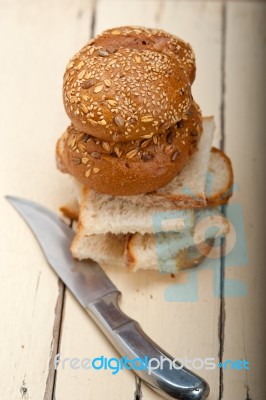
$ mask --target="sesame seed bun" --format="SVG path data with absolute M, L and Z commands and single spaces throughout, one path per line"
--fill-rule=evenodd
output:
M 173 126 L 180 120 L 188 109 L 192 101 L 191 91 L 189 79 L 177 59 L 166 53 L 152 49 L 127 47 L 114 49 L 96 45 L 93 41 L 88 43 L 85 47 L 72 58 L 68 65 L 64 76 L 63 95 L 65 109 L 76 129 L 103 140 L 121 142 L 140 139 L 144 139 L 147 135 L 160 133 Z
M 141 50 L 146 50 L 144 49 L 159 51 L 175 58 L 179 63 L 188 77 L 191 84 L 194 82 L 196 71 L 195 56 L 193 50 L 190 45 L 178 37 L 162 30 L 146 28 L 137 26 L 124 26 L 113 29 L 108 29 L 97 36 L 94 40 L 94 44 L 108 49 L 115 52 L 119 48 L 131 48 Z
M 137 140 L 125 142 L 103 141 L 85 133 L 78 131 L 72 124 L 59 140 L 57 144 L 57 163 L 59 169 L 72 175 L 86 186 L 98 192 L 114 195 L 135 195 L 154 191 L 170 182 L 181 170 L 195 151 L 202 132 L 202 122 L 201 113 L 197 104 L 193 102 L 183 119 L 174 126 L 167 129 L 164 133 Z

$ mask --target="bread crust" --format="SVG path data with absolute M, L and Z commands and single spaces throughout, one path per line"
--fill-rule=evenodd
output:
M 63 172 L 67 172 L 72 175 L 86 186 L 98 192 L 113 195 L 128 196 L 152 192 L 170 182 L 183 168 L 192 154 L 196 151 L 198 143 L 202 133 L 202 117 L 198 106 L 194 101 L 184 118 L 174 127 L 168 129 L 165 133 L 140 140 L 119 143 L 99 140 L 90 135 L 77 131 L 72 124 L 59 140 L 57 146 L 58 167 Z
M 217 206 L 221 205 L 226 204 L 232 195 L 233 194 L 233 190 L 234 176 L 232 164 L 230 158 L 221 150 L 217 148 L 213 147 L 212 146 L 211 153 L 214 154 L 219 154 L 219 156 L 223 159 L 227 166 L 227 170 L 229 177 L 228 182 L 227 180 L 227 185 L 217 193 L 213 195 L 206 193 L 206 197 L 207 205 L 210 206 Z
M 159 29 L 153 29 L 136 26 L 124 26 L 113 29 L 106 30 L 94 38 L 94 44 L 107 48 L 113 51 L 121 47 L 124 48 L 134 48 L 140 50 L 146 50 L 144 49 L 159 51 L 175 58 L 188 77 L 191 85 L 194 82 L 196 71 L 195 55 L 190 45 L 185 41 L 174 35 Z
M 206 257 L 198 252 L 198 255 L 196 255 L 192 258 L 188 255 L 196 248 L 193 246 L 180 250 L 175 259 L 176 265 L 176 272 L 178 272 L 186 269 L 190 269 L 198 266 Z M 136 233 L 137 234 L 127 235 L 126 239 L 124 256 L 126 269 L 130 272 L 136 272 L 137 260 L 138 262 L 135 252 L 135 248 L 136 244 L 134 243 L 139 239 L 140 234 Z M 154 234 L 150 234 L 151 238 L 154 242 L 155 240 Z M 209 251 L 212 249 L 209 247 Z
M 65 109 L 75 128 L 100 139 L 118 142 L 129 141 L 143 138 L 147 135 L 162 133 L 168 128 L 175 125 L 184 116 L 192 101 L 191 90 L 189 79 L 183 67 L 177 59 L 169 54 L 155 49 L 118 47 L 114 53 L 109 47 L 97 45 L 97 40 L 93 40 L 85 46 L 70 60 L 64 76 L 63 91 L 63 98 Z M 119 37 L 111 33 L 104 35 L 105 40 L 110 35 L 112 39 L 111 43 L 122 41 L 123 37 Z

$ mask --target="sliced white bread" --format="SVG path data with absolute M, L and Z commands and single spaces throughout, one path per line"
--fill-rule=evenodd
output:
M 225 235 L 229 232 L 230 226 L 228 222 L 216 208 L 206 208 L 195 211 L 195 225 L 198 229 L 193 228 L 190 232 L 172 232 L 140 235 L 139 233 L 129 236 L 126 242 L 125 258 L 127 268 L 132 271 L 136 271 L 139 269 L 154 269 L 163 272 L 167 272 L 190 267 L 199 262 L 202 252 L 206 255 L 211 248 L 209 242 L 215 240 L 218 235 L 220 237 Z M 199 241 L 198 238 L 204 238 L 204 241 Z M 197 246 L 201 247 L 199 252 Z
M 71 251 L 74 257 L 80 259 L 92 259 L 104 267 L 109 266 L 120 268 L 125 268 L 131 271 L 136 271 L 140 269 L 147 269 L 158 270 L 161 272 L 176 272 L 180 269 L 188 268 L 196 265 L 203 259 L 202 252 L 198 251 L 197 245 L 200 244 L 202 250 L 204 242 L 197 243 L 197 239 L 194 234 L 194 228 L 189 232 L 165 232 L 152 234 L 116 235 L 110 233 L 103 235 L 84 236 L 80 233 L 77 234 L 71 246 Z M 210 245 L 209 240 L 215 240 L 216 236 L 226 235 L 229 230 L 229 225 L 218 210 L 214 208 L 197 210 L 195 221 L 196 227 L 199 222 L 206 221 L 206 224 L 201 224 L 200 231 L 196 232 L 198 237 L 204 237 L 206 244 L 206 255 Z M 213 220 L 213 229 L 209 229 Z
M 127 237 L 127 235 L 116 235 L 109 233 L 105 235 L 94 235 L 89 237 L 83 236 L 79 233 L 77 233 L 71 245 L 71 250 L 73 257 L 81 260 L 84 259 L 91 259 L 99 263 L 103 267 L 106 265 L 116 266 L 119 268 L 125 267 L 125 252 Z
M 216 148 L 212 148 L 210 158 L 210 160 L 206 182 L 206 187 L 205 191 L 207 203 L 208 206 L 215 206 L 225 204 L 228 200 L 232 194 L 233 188 L 233 179 L 234 181 L 232 165 L 230 160 L 224 153 L 224 152 Z
M 104 268 L 110 267 L 123 269 L 134 272 L 140 269 L 146 269 L 158 270 L 162 272 L 162 268 L 158 268 L 158 264 L 162 264 L 166 267 L 168 272 L 176 272 L 180 269 L 196 266 L 204 257 L 192 247 L 180 250 L 178 254 L 173 252 L 167 256 L 165 260 L 161 258 L 159 263 L 156 257 L 155 246 L 155 240 L 154 235 L 147 234 L 143 235 L 137 234 L 133 235 L 132 241 L 129 241 L 129 235 L 115 235 L 109 233 L 105 235 L 96 235 L 88 237 L 77 235 L 71 245 L 71 250 L 73 257 L 81 260 L 86 259 L 91 259 L 98 263 Z M 171 234 L 167 233 L 165 240 L 172 241 Z M 127 247 L 127 242 L 130 247 L 130 253 Z M 129 263 L 129 255 L 131 257 Z

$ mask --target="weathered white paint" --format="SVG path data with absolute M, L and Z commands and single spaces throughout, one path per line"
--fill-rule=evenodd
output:
M 53 337 L 53 329 L 57 330 L 56 305 L 58 314 L 60 310 L 60 295 L 57 278 L 47 264 L 35 239 L 26 225 L 3 197 L 6 193 L 33 199 L 56 210 L 68 191 L 67 183 L 56 170 L 54 153 L 55 141 L 68 122 L 64 112 L 61 97 L 62 77 L 66 63 L 75 50 L 81 46 L 88 37 L 88 29 L 91 12 L 87 0 L 53 2 L 49 0 L 34 1 L 24 0 L 22 1 L 2 1 L 0 7 L 0 24 L 1 28 L 0 43 L 1 60 L 0 69 L 0 96 L 1 112 L 0 125 L 1 137 L 0 182 L 1 224 L 0 313 L 1 317 L 0 330 L 0 371 L 0 398 L 4 400 L 21 399 L 42 400 L 46 389 L 50 356 L 54 348 Z M 48 397 L 51 400 L 51 380 L 47 385 Z
M 243 212 L 249 262 L 245 266 L 241 265 L 225 269 L 226 278 L 240 280 L 246 285 L 248 292 L 245 298 L 225 298 L 225 342 L 224 359 L 247 359 L 250 363 L 250 371 L 230 371 L 230 368 L 224 372 L 224 399 L 261 399 L 265 397 L 264 379 L 266 346 L 265 341 L 266 334 L 265 311 L 265 283 L 266 279 L 265 260 L 265 171 L 266 163 L 265 155 L 266 143 L 265 136 L 266 116 L 265 112 L 266 96 L 265 90 L 266 86 L 265 72 L 266 68 L 266 51 L 265 47 L 266 33 L 265 27 L 266 7 L 265 2 L 252 2 L 229 2 L 227 8 L 226 61 L 225 127 L 225 148 L 232 159 L 235 173 L 235 180 L 238 186 L 233 202 L 241 205 Z
M 195 51 L 197 60 L 197 74 L 193 92 L 204 114 L 215 114 L 217 128 L 215 143 L 219 144 L 221 139 L 220 108 L 223 99 L 222 81 L 225 77 L 224 117 L 226 150 L 232 159 L 239 188 L 231 203 L 241 203 L 244 213 L 250 263 L 245 267 L 226 268 L 226 278 L 242 279 L 248 286 L 248 298 L 225 298 L 224 352 L 223 359 L 245 358 L 252 363 L 251 372 L 225 371 L 223 379 L 225 400 L 248 398 L 245 384 L 249 385 L 251 399 L 263 398 L 262 375 L 265 368 L 261 354 L 264 343 L 262 304 L 265 277 L 263 246 L 263 206 L 264 192 L 263 179 L 265 139 L 262 134 L 265 124 L 265 93 L 260 89 L 264 87 L 265 56 L 262 51 L 265 40 L 265 4 L 252 1 L 228 3 L 224 15 L 222 1 L 183 1 L 97 0 L 95 33 L 109 27 L 128 24 L 159 27 L 174 33 L 191 43 Z M 89 39 L 94 2 L 82 0 L 38 1 L 1 2 L 0 24 L 3 33 L 0 38 L 1 55 L 0 96 L 2 108 L 0 127 L 2 135 L 1 178 L 1 192 L 27 197 L 40 202 L 56 211 L 69 192 L 70 182 L 55 169 L 54 150 L 56 139 L 69 123 L 63 109 L 61 94 L 62 77 L 67 60 Z M 25 224 L 2 197 L 0 201 L 3 212 L 1 228 L 1 239 L 0 346 L 1 365 L 0 386 L 1 399 L 43 399 L 47 387 L 45 400 L 52 399 L 53 370 L 48 371 L 52 352 L 56 350 L 53 338 L 57 341 L 63 297 L 57 279 L 48 266 L 35 240 Z M 220 346 L 218 335 L 218 324 L 220 317 L 220 299 L 213 296 L 213 270 L 199 271 L 199 301 L 194 303 L 165 302 L 164 291 L 172 283 L 185 283 L 188 277 L 186 272 L 174 278 L 149 271 L 132 274 L 109 269 L 108 274 L 122 292 L 121 306 L 123 310 L 140 322 L 145 331 L 173 356 L 194 358 L 201 357 L 218 357 Z M 57 372 L 54 394 L 57 400 L 93 398 L 108 400 L 134 398 L 135 382 L 133 374 L 126 371 L 111 376 L 110 371 L 75 370 L 67 368 Z M 61 330 L 60 351 L 63 357 L 118 356 L 70 293 L 66 290 Z M 199 372 L 210 382 L 212 400 L 219 397 L 219 369 Z M 160 398 L 143 384 L 143 400 L 154 400 Z M 225 59 L 222 60 L 222 45 L 225 32 Z M 222 75 L 222 64 L 225 68 L 225 76 Z M 227 24 L 222 23 L 225 15 Z

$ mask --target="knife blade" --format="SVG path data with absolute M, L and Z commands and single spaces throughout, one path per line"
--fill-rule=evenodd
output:
M 138 323 L 123 312 L 118 305 L 118 299 L 121 294 L 99 265 L 91 260 L 82 261 L 74 260 L 69 249 L 74 236 L 73 230 L 54 213 L 42 206 L 32 201 L 12 196 L 6 196 L 7 199 L 25 220 L 33 232 L 39 243 L 49 264 L 54 270 L 110 341 L 121 356 L 131 360 L 137 358 L 159 359 L 166 358 L 173 361 L 174 359 L 146 335 Z M 164 363 L 162 369 L 155 369 L 148 371 L 144 369 L 134 369 L 134 373 L 165 399 L 194 400 L 205 400 L 209 394 L 209 387 L 206 381 L 196 374 L 175 362 L 179 369 L 171 368 L 170 363 Z

